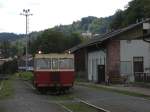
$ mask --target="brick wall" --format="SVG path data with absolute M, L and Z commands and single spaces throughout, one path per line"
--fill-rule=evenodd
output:
M 112 81 L 112 82 L 119 81 L 120 73 L 120 40 L 109 40 L 107 43 L 107 48 L 106 46 L 107 50 L 107 61 L 106 68 L 107 66 L 106 70 L 106 74 L 108 74 Z
M 87 62 L 86 58 L 87 54 L 86 49 L 81 49 L 79 50 L 74 53 L 75 57 L 75 67 L 76 77 L 82 79 L 83 80 L 87 80 L 88 75 L 87 72 L 86 65 L 87 67 L 86 62 L 87 64 L 86 60 Z

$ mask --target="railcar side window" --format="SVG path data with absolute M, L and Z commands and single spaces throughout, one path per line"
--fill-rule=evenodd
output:
M 59 68 L 62 69 L 73 69 L 74 67 L 73 59 L 65 58 L 63 58 L 59 60 Z
M 51 69 L 51 60 L 49 59 L 39 59 L 37 60 L 36 61 L 36 68 L 39 69 Z

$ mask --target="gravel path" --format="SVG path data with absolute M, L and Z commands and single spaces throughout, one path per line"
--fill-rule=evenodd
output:
M 22 81 L 18 80 L 14 81 L 14 83 L 15 94 L 14 98 L 8 100 L 2 101 L 0 103 L 1 107 L 4 107 L 6 112 L 66 112 L 66 110 L 65 110 L 60 106 L 54 103 L 50 102 L 50 100 L 48 96 L 44 95 L 42 95 L 38 94 L 36 90 L 34 90 L 28 85 Z
M 112 112 L 150 112 L 150 100 L 147 100 L 142 98 L 130 96 L 125 95 L 113 92 L 101 90 L 98 90 L 91 88 L 80 86 L 76 86 L 75 89 L 75 94 L 79 97 L 95 105 L 103 108 L 107 110 L 110 110 Z

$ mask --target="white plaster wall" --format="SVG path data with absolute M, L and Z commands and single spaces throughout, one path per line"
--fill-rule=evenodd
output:
M 105 52 L 100 50 L 98 51 L 88 53 L 88 80 L 90 81 L 97 82 L 98 81 L 97 78 L 98 80 L 97 71 L 97 65 L 105 65 L 106 55 L 106 53 L 103 53 Z
M 132 63 L 132 73 L 130 77 L 130 81 L 134 81 L 133 70 L 133 57 L 144 57 L 144 71 L 146 67 L 147 68 L 150 68 L 150 43 L 145 42 L 142 40 L 130 40 L 132 41 L 126 40 L 121 40 L 120 43 L 120 61 L 128 61 Z M 146 72 L 145 70 L 144 72 Z

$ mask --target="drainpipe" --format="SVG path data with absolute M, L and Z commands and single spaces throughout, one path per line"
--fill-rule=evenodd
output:
M 87 48 L 84 48 L 85 60 L 85 73 L 86 79 L 88 82 L 88 55 Z

